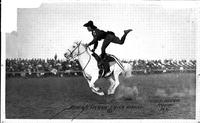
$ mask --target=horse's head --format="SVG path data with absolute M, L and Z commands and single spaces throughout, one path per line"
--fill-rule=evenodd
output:
M 86 51 L 86 46 L 85 45 L 80 42 L 82 41 L 78 42 L 74 42 L 73 44 L 64 55 L 67 59 L 73 58 L 71 59 L 73 59 L 80 55 Z

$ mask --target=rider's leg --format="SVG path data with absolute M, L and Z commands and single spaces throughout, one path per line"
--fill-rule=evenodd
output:
M 121 38 L 121 43 L 123 44 L 125 40 L 128 33 L 132 31 L 132 29 L 127 29 L 129 30 L 124 30 L 124 34 Z
M 105 71 L 104 72 L 103 76 L 105 76 L 106 73 L 110 71 L 110 68 L 109 63 L 104 60 L 105 56 L 106 56 L 106 52 L 105 51 L 107 47 L 110 43 L 111 42 L 111 38 L 110 37 L 106 37 L 106 38 L 103 43 L 102 46 L 101 50 L 102 52 L 101 57 L 101 61 L 103 65 Z
M 108 36 L 104 41 L 101 48 L 101 59 L 104 59 L 106 54 L 106 51 L 105 51 L 107 47 L 110 43 L 112 41 Z
M 100 62 L 101 58 L 94 52 L 93 51 L 92 56 L 98 61 L 96 62 Z
M 131 31 L 132 31 L 132 29 L 124 30 L 124 35 L 121 37 L 121 39 L 118 38 L 117 36 L 114 35 L 110 35 L 110 37 L 112 37 L 112 39 L 111 42 L 113 42 L 113 43 L 117 43 L 117 44 L 124 44 L 127 34 Z M 109 35 L 108 36 L 109 36 Z
M 101 59 L 94 51 L 91 55 L 96 59 L 98 68 L 99 68 L 99 74 L 98 78 L 101 78 L 103 74 L 104 70 L 103 72 L 103 66 L 101 60 Z

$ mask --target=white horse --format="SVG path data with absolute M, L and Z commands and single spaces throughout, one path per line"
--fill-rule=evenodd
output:
M 89 86 L 93 92 L 99 95 L 104 95 L 104 92 L 100 91 L 100 89 L 99 87 L 95 87 L 94 83 L 98 80 L 99 73 L 99 69 L 97 65 L 97 62 L 93 56 L 91 56 L 92 52 L 90 51 L 89 47 L 86 47 L 86 45 L 81 43 L 82 42 L 75 42 L 71 48 L 66 52 L 64 56 L 68 59 L 71 58 L 77 58 L 82 68 L 82 71 L 84 76 L 89 84 Z M 116 89 L 119 85 L 119 76 L 122 72 L 123 77 L 130 77 L 131 75 L 132 66 L 130 64 L 126 63 L 122 63 L 117 59 L 115 57 L 115 61 L 111 63 L 110 64 L 110 72 L 105 75 L 105 78 L 109 80 L 110 82 L 111 83 L 107 93 L 109 95 L 114 94 Z

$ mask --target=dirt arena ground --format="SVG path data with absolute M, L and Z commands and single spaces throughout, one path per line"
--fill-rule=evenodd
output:
M 130 119 L 195 119 L 195 73 L 167 73 L 164 74 L 136 75 L 128 79 L 119 78 L 122 82 L 119 87 L 118 87 L 114 96 L 99 96 L 91 92 L 86 81 L 83 77 L 66 77 L 28 78 L 7 78 L 6 83 L 6 118 L 11 119 L 91 119 Z M 96 82 L 96 86 L 100 86 L 105 91 L 109 84 L 104 78 Z M 137 97 L 133 94 L 129 93 L 133 86 L 137 86 L 139 93 Z

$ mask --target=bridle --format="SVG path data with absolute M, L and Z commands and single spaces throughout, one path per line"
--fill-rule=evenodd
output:
M 77 48 L 76 46 L 72 51 L 68 49 L 68 51 L 71 53 L 67 56 L 64 57 L 72 57 L 70 58 L 74 59 L 80 55 L 79 52 L 79 47 L 81 43 L 75 43 L 77 44 Z M 73 55 L 74 51 L 78 48 L 78 54 L 77 55 L 73 57 Z M 85 52 L 84 50 L 83 54 Z M 81 52 L 81 54 L 82 54 L 82 53 Z
M 70 58 L 69 57 L 73 59 L 74 59 L 79 56 L 86 52 L 87 52 L 87 46 L 85 50 L 86 51 L 80 52 L 80 51 L 79 47 L 81 43 L 81 42 L 75 44 L 77 44 L 77 45 L 72 51 L 68 49 L 68 51 L 71 53 L 67 56 L 65 55 L 66 58 Z M 89 59 L 87 63 L 83 69 L 82 71 L 84 71 L 87 66 L 89 63 L 91 59 L 91 55 L 89 55 Z M 74 57 L 73 54 L 76 49 L 78 49 L 78 52 Z M 90 50 L 89 46 L 88 49 Z

